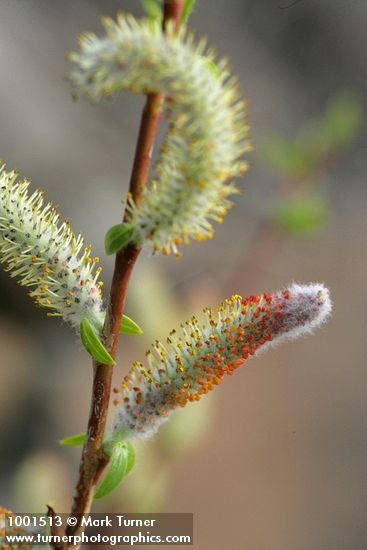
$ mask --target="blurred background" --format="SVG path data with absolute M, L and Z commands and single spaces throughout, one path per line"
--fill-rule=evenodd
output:
M 141 256 L 131 284 L 126 311 L 145 329 L 143 337 L 124 336 L 115 375 L 117 385 L 133 359 L 141 359 L 149 343 L 204 306 L 215 306 L 234 292 L 246 295 L 277 289 L 291 281 L 321 281 L 331 288 L 335 311 L 330 322 L 312 337 L 283 346 L 248 363 L 208 398 L 177 413 L 155 440 L 139 445 L 136 468 L 120 489 L 96 506 L 96 511 L 167 511 L 194 512 L 195 546 L 198 550 L 364 550 L 367 543 L 367 458 L 366 279 L 366 150 L 365 113 L 367 70 L 366 36 L 367 6 L 365 0 L 199 0 L 190 23 L 199 36 L 206 35 L 220 55 L 228 56 L 248 101 L 254 151 L 249 172 L 239 184 L 243 193 L 211 241 L 190 246 L 181 259 Z M 109 287 L 113 260 L 104 254 L 103 240 L 106 230 L 120 219 L 131 168 L 143 99 L 126 93 L 95 106 L 72 101 L 64 76 L 69 69 L 64 54 L 75 47 L 75 37 L 84 30 L 100 31 L 99 17 L 121 10 L 142 14 L 139 0 L 0 0 L 0 155 L 10 168 L 15 166 L 60 207 L 63 216 L 91 242 L 104 267 L 105 289 Z M 68 511 L 76 478 L 80 449 L 58 447 L 58 439 L 84 430 L 88 414 L 91 379 L 90 360 L 69 328 L 35 308 L 24 290 L 2 272 L 0 278 L 0 419 L 0 503 L 17 511 L 44 511 L 46 502 L 54 505 L 57 511 Z

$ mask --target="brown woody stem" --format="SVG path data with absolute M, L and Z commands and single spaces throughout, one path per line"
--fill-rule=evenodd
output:
M 69 526 L 66 530 L 66 535 L 73 535 L 81 532 L 80 517 L 90 512 L 96 485 L 109 459 L 104 454 L 102 448 L 109 406 L 113 371 L 113 366 L 94 363 L 93 368 L 94 372 L 90 413 L 88 424 L 86 441 L 82 451 L 79 473 L 71 514 L 79 518 L 79 522 L 74 526 Z M 104 337 L 104 344 L 115 359 L 119 338 L 120 328 L 128 285 L 133 268 L 141 250 L 135 244 L 130 244 L 116 254 L 114 272 L 111 286 L 105 323 L 103 331 Z M 141 200 L 143 188 L 147 181 L 150 167 L 153 148 L 165 98 L 157 94 L 149 94 L 142 116 L 130 183 L 129 193 L 136 204 Z M 178 28 L 183 8 L 183 0 L 165 0 L 163 26 L 165 30 L 168 21 L 173 19 L 176 30 Z

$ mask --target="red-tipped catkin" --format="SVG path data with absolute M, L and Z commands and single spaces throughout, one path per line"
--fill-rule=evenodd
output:
M 137 361 L 122 382 L 120 403 L 116 411 L 112 437 L 132 437 L 152 435 L 177 406 L 183 407 L 189 402 L 196 401 L 220 384 L 226 374 L 231 374 L 252 355 L 284 340 L 294 338 L 310 332 L 326 320 L 331 310 L 331 303 L 328 290 L 321 284 L 304 285 L 294 284 L 287 289 L 270 294 L 263 294 L 246 298 L 236 295 L 225 301 L 216 311 L 205 310 L 205 321 L 201 325 L 195 317 L 181 326 L 180 334 L 172 330 L 165 344 L 157 341 L 147 353 L 148 367 Z

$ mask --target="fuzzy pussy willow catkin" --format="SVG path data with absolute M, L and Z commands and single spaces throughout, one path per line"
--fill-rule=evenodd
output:
M 100 38 L 93 34 L 84 34 L 79 38 L 80 51 L 69 56 L 76 66 L 70 76 L 75 94 L 95 101 L 122 89 L 129 89 L 137 93 L 155 92 L 167 96 L 169 128 L 161 149 L 154 176 L 144 191 L 144 196 L 138 205 L 129 198 L 128 208 L 135 231 L 133 238 L 138 243 L 146 242 L 154 251 L 179 253 L 177 248 L 181 243 L 188 244 L 190 239 L 203 240 L 213 236 L 212 221 L 221 222 L 231 204 L 227 197 L 237 191 L 230 179 L 242 174 L 248 166 L 240 159 L 249 149 L 245 102 L 240 98 L 236 81 L 230 76 L 225 61 L 214 63 L 214 53 L 206 50 L 205 40 L 195 44 L 191 35 L 182 31 L 175 35 L 170 28 L 164 34 L 159 23 L 144 19 L 138 20 L 128 15 L 120 14 L 116 22 L 106 17 L 103 21 L 107 36 Z
M 74 327 L 78 327 L 83 318 L 87 318 L 95 328 L 99 329 L 103 321 L 104 314 L 100 287 L 102 283 L 98 279 L 101 268 L 96 266 L 98 258 L 90 258 L 91 246 L 85 246 L 81 235 L 75 236 L 66 221 L 61 224 L 59 215 L 51 203 L 44 204 L 42 191 L 29 192 L 30 181 L 25 179 L 17 182 L 18 173 L 15 171 L 7 172 L 5 165 L 0 164 L 0 261 L 11 276 L 19 278 L 19 284 L 32 288 L 29 294 L 39 305 L 48 309 L 50 315 L 60 316 Z
M 195 317 L 181 326 L 180 334 L 172 331 L 165 344 L 157 341 L 147 353 L 147 366 L 137 361 L 123 381 L 119 394 L 119 403 L 115 416 L 112 437 L 127 437 L 148 436 L 154 433 L 175 408 L 184 406 L 189 402 L 198 401 L 204 395 L 221 383 L 226 374 L 231 374 L 251 356 L 268 347 L 289 338 L 294 338 L 310 332 L 326 320 L 331 310 L 331 304 L 328 291 L 323 285 L 317 284 L 304 285 L 293 284 L 288 289 L 270 294 L 263 294 L 243 299 L 237 295 L 226 301 L 215 311 L 205 310 L 204 323 L 200 323 Z

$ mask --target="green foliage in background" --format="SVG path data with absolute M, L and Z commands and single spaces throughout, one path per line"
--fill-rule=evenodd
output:
M 329 215 L 329 210 L 326 201 L 321 195 L 314 194 L 310 194 L 305 196 L 297 196 L 287 199 L 278 207 L 274 216 L 274 222 L 276 226 L 285 231 L 296 234 L 313 233 L 323 228 L 327 222 Z
M 274 227 L 292 235 L 307 235 L 321 230 L 327 223 L 330 217 L 330 210 L 328 202 L 322 191 L 322 185 L 328 172 L 336 161 L 343 155 L 356 139 L 360 132 L 363 120 L 363 114 L 360 100 L 351 93 L 336 94 L 328 103 L 324 113 L 320 118 L 308 121 L 301 127 L 293 138 L 288 138 L 274 132 L 269 134 L 260 148 L 262 159 L 271 167 L 279 184 L 280 192 L 280 197 L 273 206 L 271 218 Z

